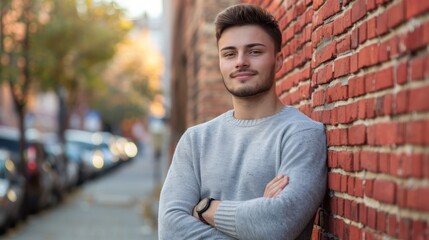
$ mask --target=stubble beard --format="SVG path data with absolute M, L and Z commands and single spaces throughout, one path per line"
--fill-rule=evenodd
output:
M 268 77 L 269 78 L 264 79 L 264 81 L 254 86 L 246 86 L 235 90 L 231 88 L 226 84 L 225 77 L 223 77 L 223 82 L 225 87 L 230 94 L 236 97 L 244 98 L 256 96 L 269 91 L 273 87 L 273 83 L 275 75 L 274 70 L 273 70 Z

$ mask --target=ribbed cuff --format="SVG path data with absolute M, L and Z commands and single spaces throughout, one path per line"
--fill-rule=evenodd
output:
M 215 227 L 222 232 L 226 234 L 235 238 L 239 238 L 238 237 L 236 230 L 236 210 L 238 206 L 241 203 L 238 201 L 222 201 L 218 207 L 215 214 Z

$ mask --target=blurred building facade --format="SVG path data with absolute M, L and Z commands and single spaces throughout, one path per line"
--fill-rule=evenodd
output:
M 170 120 L 172 147 L 172 151 L 176 143 L 187 127 L 206 121 L 213 118 L 228 109 L 232 107 L 230 97 L 224 89 L 223 81 L 218 69 L 218 62 L 217 49 L 214 31 L 214 20 L 217 13 L 222 9 L 230 5 L 240 2 L 236 0 L 225 0 L 221 1 L 215 0 L 199 1 L 179 0 L 163 6 L 171 13 L 171 36 L 172 41 L 171 46 L 172 51 L 170 68 L 171 74 L 170 78 L 171 98 L 171 116 Z
M 294 106 L 312 118 L 325 124 L 328 144 L 328 189 L 325 200 L 317 215 L 313 231 L 313 239 L 429 239 L 429 97 L 429 2 L 416 0 L 321 0 L 250 0 L 241 2 L 257 4 L 273 13 L 279 21 L 283 36 L 282 51 L 285 57 L 283 68 L 276 76 L 278 95 L 284 104 Z M 172 152 L 181 135 L 187 127 L 209 120 L 231 107 L 228 95 L 225 90 L 219 72 L 213 22 L 215 15 L 222 9 L 240 1 L 226 1 L 178 0 L 166 7 L 171 8 L 172 49 L 171 62 L 171 104 Z
M 49 92 L 47 93 L 39 93 L 37 94 L 31 93 L 28 97 L 27 109 L 25 117 L 25 126 L 28 128 L 36 128 L 45 131 L 56 131 L 58 127 L 58 115 L 59 103 L 58 99 L 54 93 Z M 0 84 L 0 125 L 18 127 L 18 119 L 10 89 L 8 84 Z
M 18 17 L 22 14 L 21 10 L 24 2 L 20 0 L 14 0 L 9 3 L 4 2 L 0 4 L 1 10 L 0 16 L 1 24 L 0 38 L 1 42 L 0 47 L 5 48 L 0 50 L 2 53 L 2 64 L 6 64 L 14 66 L 9 57 L 6 53 L 14 48 L 14 45 L 7 41 L 7 38 L 16 38 L 13 40 L 22 41 L 25 35 L 25 29 L 22 23 L 18 23 Z M 57 125 L 56 112 L 57 110 L 55 97 L 51 93 L 37 95 L 29 91 L 28 102 L 27 100 L 26 107 L 28 110 L 25 116 L 25 125 L 32 127 L 37 127 L 50 129 L 55 127 Z M 19 121 L 12 93 L 11 85 L 9 84 L 8 79 L 0 79 L 0 125 L 18 127 L 18 121 Z M 9 4 L 12 6 L 10 10 L 5 11 L 5 6 Z M 1 72 L 5 71 L 3 68 Z M 21 85 L 22 83 L 16 84 Z
M 15 126 L 17 126 L 17 116 L 16 116 L 10 89 L 6 84 L 0 84 L 0 125 Z

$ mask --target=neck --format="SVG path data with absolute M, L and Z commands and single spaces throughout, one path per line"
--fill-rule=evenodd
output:
M 274 115 L 275 114 L 285 107 L 281 101 L 280 101 L 274 92 L 270 92 L 266 95 L 262 96 L 256 96 L 245 98 L 233 97 L 234 118 L 242 120 L 251 120 L 258 119 Z

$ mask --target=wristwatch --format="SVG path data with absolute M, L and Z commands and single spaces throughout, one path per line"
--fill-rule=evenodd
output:
M 203 198 L 195 207 L 195 209 L 197 213 L 200 220 L 201 221 L 206 224 L 209 225 L 205 219 L 203 218 L 202 214 L 208 210 L 210 206 L 212 201 L 216 199 L 210 198 Z

